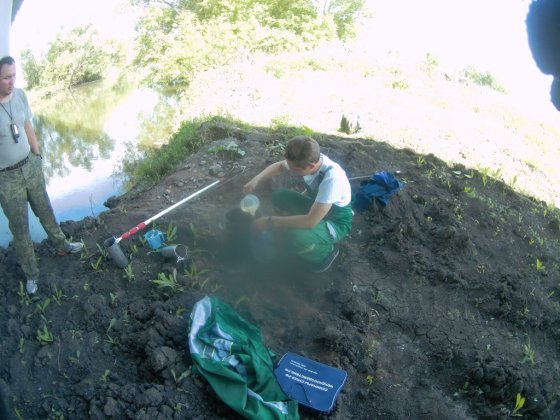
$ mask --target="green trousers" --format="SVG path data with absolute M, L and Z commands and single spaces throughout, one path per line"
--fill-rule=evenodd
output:
M 311 229 L 287 229 L 286 234 L 287 245 L 296 256 L 311 264 L 319 264 L 326 258 L 333 249 L 333 245 L 343 239 L 350 231 L 352 222 L 353 214 L 350 204 L 344 207 L 338 207 L 333 205 L 327 216 Z M 273 191 L 271 200 L 274 208 L 279 214 L 286 214 L 290 215 L 307 214 L 314 203 L 314 198 L 289 189 L 278 189 Z
M 39 271 L 33 243 L 30 236 L 28 218 L 28 202 L 35 214 L 39 219 L 49 238 L 57 250 L 61 251 L 66 249 L 66 238 L 55 218 L 46 187 L 42 166 L 42 159 L 30 153 L 28 162 L 20 168 L 0 173 L 0 204 L 8 221 L 19 263 L 27 279 L 38 280 Z

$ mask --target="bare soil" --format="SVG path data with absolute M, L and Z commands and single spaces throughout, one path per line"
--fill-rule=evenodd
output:
M 450 167 L 432 155 L 421 156 L 408 149 L 398 150 L 383 142 L 327 135 L 319 139 L 326 154 L 343 165 L 350 177 L 399 170 L 406 185 L 385 208 L 375 204 L 356 217 L 350 237 L 341 243 L 341 254 L 329 271 L 323 274 L 268 269 L 264 265 L 224 258 L 227 241 L 224 220 L 226 212 L 238 206 L 244 183 L 269 163 L 278 159 L 287 134 L 214 125 L 200 129 L 208 145 L 176 167 L 176 171 L 150 190 L 132 192 L 111 202 L 112 209 L 95 218 L 62 223 L 67 234 L 86 243 L 90 255 L 55 257 L 46 241 L 37 245 L 42 276 L 38 295 L 29 300 L 20 291 L 23 277 L 11 246 L 0 253 L 0 332 L 3 342 L 0 352 L 0 384 L 9 418 L 122 419 L 210 419 L 239 418 L 219 400 L 203 378 L 191 373 L 191 360 L 187 344 L 189 314 L 195 302 L 209 294 L 229 303 L 261 330 L 267 346 L 279 356 L 290 351 L 345 370 L 349 377 L 331 414 L 319 414 L 300 407 L 301 418 L 366 419 L 464 419 L 513 417 L 517 393 L 526 399 L 519 412 L 526 418 L 556 419 L 560 412 L 558 380 L 560 339 L 560 225 L 557 210 L 515 192 L 502 182 L 460 165 Z M 150 251 L 139 234 L 119 244 L 131 261 L 132 279 L 109 258 L 102 255 L 104 239 L 121 234 L 224 174 L 237 174 L 230 181 L 181 206 L 155 223 L 161 231 L 176 223 L 176 242 L 188 246 L 189 260 L 178 264 Z M 259 187 L 263 214 L 271 212 L 266 201 L 273 187 L 299 185 L 296 177 L 286 176 Z M 210 147 L 235 141 L 246 154 L 242 158 L 209 153 Z M 182 290 L 173 293 L 152 283 L 162 273 L 174 273 Z M 44 340 L 47 331 L 52 334 L 52 342 Z

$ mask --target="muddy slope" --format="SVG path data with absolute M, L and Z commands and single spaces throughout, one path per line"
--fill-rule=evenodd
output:
M 151 190 L 113 200 L 113 208 L 96 218 L 62 224 L 67 233 L 86 242 L 89 253 L 80 256 L 54 257 L 47 243 L 38 244 L 42 276 L 39 295 L 30 300 L 20 291 L 21 274 L 11 247 L 0 253 L 0 332 L 2 336 L 0 382 L 10 418 L 129 418 L 133 419 L 232 418 L 238 417 L 218 399 L 203 379 L 193 374 L 187 345 L 188 315 L 194 303 L 206 295 L 219 296 L 261 329 L 268 347 L 278 355 L 291 351 L 346 370 L 349 378 L 332 413 L 323 416 L 301 408 L 301 418 L 378 419 L 509 418 L 513 413 L 517 393 L 527 399 L 519 412 L 526 418 L 555 419 L 560 411 L 558 383 L 560 337 L 559 222 L 556 211 L 511 191 L 502 183 L 464 167 L 449 167 L 432 156 L 423 157 L 376 142 L 332 137 L 321 139 L 325 152 L 344 166 L 350 176 L 400 170 L 406 185 L 385 208 L 375 204 L 356 217 L 351 236 L 341 244 L 341 256 L 324 276 L 274 268 L 230 258 L 226 251 L 225 213 L 239 204 L 242 185 L 267 164 L 279 158 L 286 135 L 245 132 L 233 127 L 209 126 L 200 130 L 209 145 L 182 163 L 173 174 Z M 149 250 L 139 235 L 120 243 L 131 262 L 131 271 L 122 270 L 99 251 L 105 238 L 120 234 L 223 175 L 238 174 L 231 181 L 170 213 L 155 223 L 161 231 L 177 225 L 174 242 L 189 246 L 189 262 L 176 264 Z M 296 178 L 286 176 L 258 189 L 265 215 L 270 210 L 265 201 L 273 187 L 298 185 Z M 178 284 L 177 291 L 159 288 L 152 280 L 175 274 Z M 234 141 L 245 154 L 219 152 Z

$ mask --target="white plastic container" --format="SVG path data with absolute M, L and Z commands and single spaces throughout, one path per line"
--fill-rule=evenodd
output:
M 240 207 L 242 211 L 251 214 L 251 216 L 254 216 L 260 205 L 260 201 L 258 197 L 252 194 L 248 194 L 250 195 L 247 195 L 241 200 Z

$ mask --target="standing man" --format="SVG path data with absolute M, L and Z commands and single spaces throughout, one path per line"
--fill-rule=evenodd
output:
M 285 160 L 271 164 L 244 186 L 244 193 L 251 193 L 260 182 L 278 175 L 284 172 L 289 171 L 301 176 L 306 185 L 307 193 L 303 194 L 287 189 L 276 189 L 272 195 L 272 205 L 281 216 L 272 216 L 258 219 L 254 222 L 257 228 L 264 229 L 268 227 L 285 229 L 292 252 L 308 264 L 313 272 L 324 272 L 329 268 L 339 253 L 336 243 L 343 239 L 351 229 L 353 214 L 351 206 L 351 187 L 345 172 L 340 166 L 321 153 L 319 144 L 312 138 L 305 136 L 296 136 L 288 141 L 285 154 Z
M 542 73 L 553 76 L 550 94 L 553 105 L 560 111 L 560 0 L 533 0 L 530 5 L 526 20 L 526 24 L 530 49 L 535 62 Z
M 60 255 L 81 252 L 83 243 L 69 242 L 56 221 L 47 192 L 42 166 L 42 158 L 40 148 L 31 122 L 32 114 L 24 91 L 14 87 L 16 72 L 15 60 L 11 57 L 7 56 L 0 59 L 0 204 L 8 220 L 13 239 L 18 260 L 26 277 L 26 289 L 29 294 L 35 294 L 38 288 L 39 270 L 28 226 L 28 203 L 40 221 L 48 236 Z

